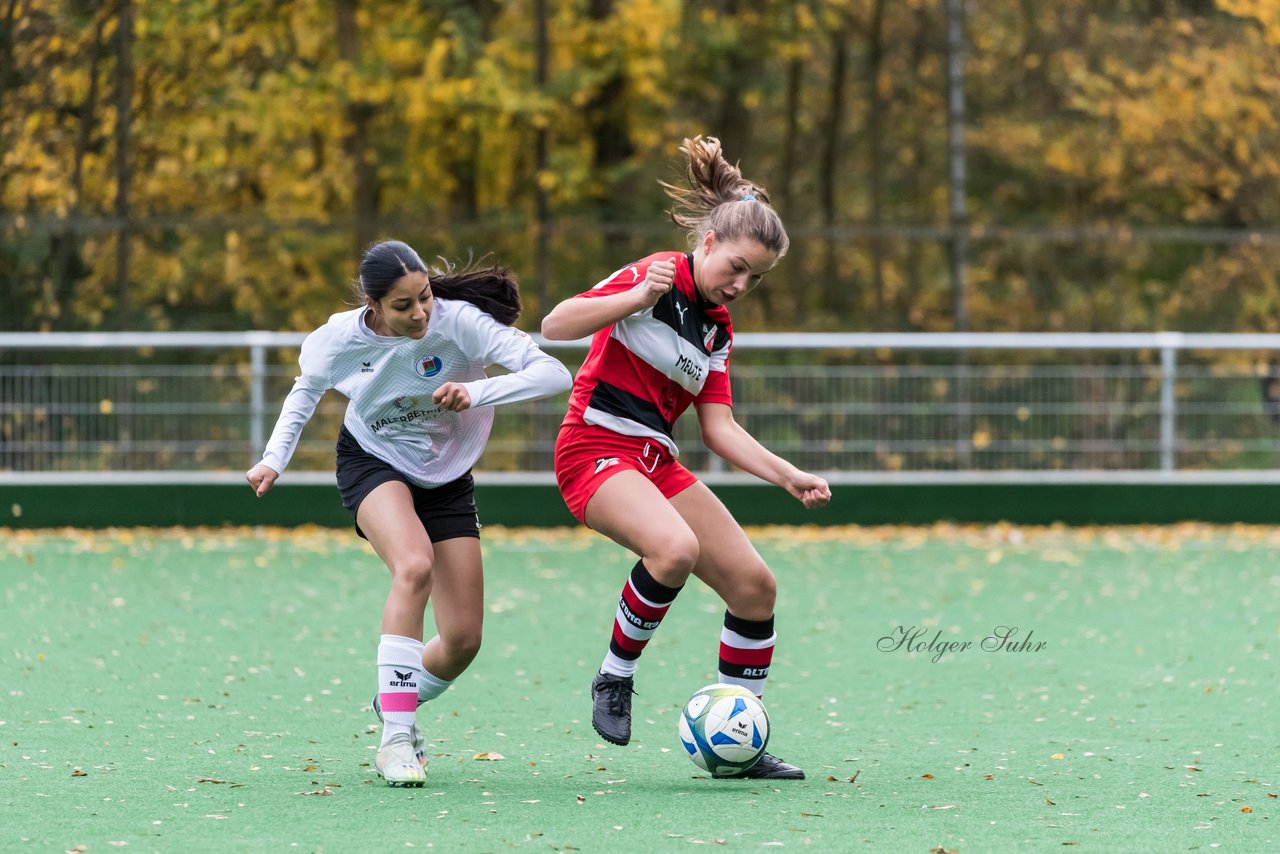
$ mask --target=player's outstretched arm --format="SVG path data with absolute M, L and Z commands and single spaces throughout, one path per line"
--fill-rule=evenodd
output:
M 784 489 L 809 509 L 815 509 L 826 505 L 832 499 L 828 482 L 819 476 L 805 472 L 768 450 L 734 419 L 731 407 L 724 404 L 703 403 L 696 405 L 703 441 L 708 449 L 736 467 Z
M 657 261 L 649 265 L 645 277 L 631 289 L 605 296 L 586 298 L 572 297 L 559 303 L 543 320 L 540 331 L 547 340 L 574 340 L 588 336 L 639 311 L 652 307 L 663 294 L 669 292 L 674 283 L 676 266 L 674 261 Z

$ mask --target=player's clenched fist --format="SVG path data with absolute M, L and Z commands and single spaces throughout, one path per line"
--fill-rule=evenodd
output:
M 246 473 L 246 480 L 259 498 L 272 488 L 279 475 L 275 470 L 260 462 Z
M 470 396 L 462 383 L 447 382 L 433 392 L 433 401 L 444 409 L 459 412 L 469 408 L 471 404 Z
M 644 305 L 653 306 L 661 296 L 669 291 L 673 285 L 676 271 L 675 261 L 664 260 L 654 262 L 649 266 L 644 280 L 640 285 L 644 298 Z

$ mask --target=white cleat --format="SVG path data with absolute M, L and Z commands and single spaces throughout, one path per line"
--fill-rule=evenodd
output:
M 378 750 L 375 764 L 378 774 L 385 779 L 389 786 L 420 787 L 424 785 L 426 774 L 424 766 L 418 759 L 413 738 L 403 734 L 397 734 Z
M 429 760 L 425 752 L 425 740 L 415 725 L 411 730 L 415 756 L 425 771 L 429 763 Z
M 421 765 L 425 769 L 429 762 L 428 758 L 425 752 L 425 740 L 414 725 L 412 731 L 415 753 Z M 379 699 L 379 695 L 375 694 L 372 699 L 371 704 L 372 709 L 380 722 L 384 722 Z

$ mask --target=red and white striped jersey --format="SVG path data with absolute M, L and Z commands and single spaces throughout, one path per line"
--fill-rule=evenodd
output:
M 650 438 L 665 446 L 674 457 L 680 453 L 671 435 L 676 420 L 693 402 L 733 404 L 727 365 L 733 337 L 728 309 L 701 300 L 694 285 L 691 256 L 677 252 L 656 253 L 621 269 L 576 298 L 590 299 L 627 291 L 641 285 L 652 262 L 668 260 L 676 262 L 675 285 L 650 308 L 644 309 L 600 330 L 594 336 L 587 356 L 576 376 L 564 425 L 598 425 L 623 435 Z

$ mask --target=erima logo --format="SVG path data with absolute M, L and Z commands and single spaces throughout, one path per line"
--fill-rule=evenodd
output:
M 615 457 L 610 458 L 600 458 L 595 461 L 595 473 L 598 473 L 611 466 L 619 464 L 619 459 Z
M 361 361 L 362 366 L 361 373 L 369 373 L 374 372 L 370 362 Z
M 624 601 L 620 599 L 619 604 L 619 608 L 625 620 L 636 628 L 645 631 L 651 631 L 656 630 L 661 620 L 645 621 L 632 611 Z
M 443 366 L 442 361 L 438 356 L 430 356 L 417 360 L 416 365 L 416 370 L 419 375 L 424 378 L 430 378 L 439 374 Z
M 392 668 L 397 680 L 390 680 L 389 687 L 404 687 L 417 688 L 416 682 L 409 681 L 413 675 L 413 671 L 405 672 L 401 672 Z

